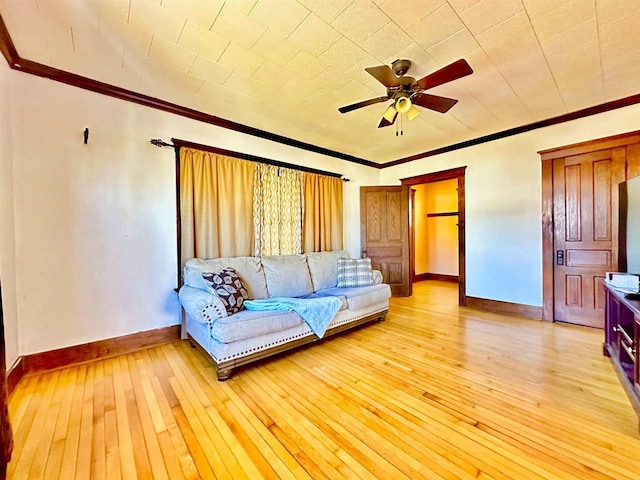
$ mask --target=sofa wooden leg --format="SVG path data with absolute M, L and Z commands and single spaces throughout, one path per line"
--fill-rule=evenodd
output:
M 227 369 L 225 370 L 218 370 L 217 373 L 217 378 L 220 382 L 228 380 L 231 376 L 232 372 L 232 369 Z

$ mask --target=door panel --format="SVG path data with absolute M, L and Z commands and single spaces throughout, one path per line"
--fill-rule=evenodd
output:
M 411 296 L 411 278 L 409 256 L 409 213 L 408 209 L 409 193 L 409 186 L 377 186 L 375 187 L 361 187 L 361 236 L 363 255 L 371 258 L 373 268 L 382 272 L 384 282 L 389 284 L 394 296 Z
M 625 157 L 616 149 L 609 149 L 584 154 L 555 159 L 553 165 L 554 235 L 555 264 L 554 269 L 554 320 L 602 328 L 604 319 L 602 281 L 607 271 L 615 270 L 617 263 L 617 185 L 625 179 Z

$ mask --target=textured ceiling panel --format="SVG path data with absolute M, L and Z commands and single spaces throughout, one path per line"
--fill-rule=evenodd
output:
M 20 57 L 286 137 L 364 159 L 382 163 L 590 107 L 640 93 L 640 0 L 331 0 L 0 0 L 0 12 Z M 464 57 L 475 73 L 431 89 L 430 93 L 460 100 L 444 115 L 419 106 L 420 115 L 412 122 L 401 116 L 393 127 L 376 128 L 391 99 L 341 115 L 339 107 L 386 95 L 385 87 L 364 68 L 388 64 L 401 57 L 413 62 L 407 74 L 418 79 Z

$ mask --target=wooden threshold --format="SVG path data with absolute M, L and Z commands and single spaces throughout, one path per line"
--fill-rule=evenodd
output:
M 422 273 L 420 274 L 415 274 L 413 280 L 415 282 L 423 281 L 427 280 L 442 281 L 454 283 L 459 283 L 459 276 L 455 275 L 440 274 L 434 273 Z

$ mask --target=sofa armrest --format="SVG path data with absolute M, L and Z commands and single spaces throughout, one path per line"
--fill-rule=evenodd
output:
M 383 278 L 382 274 L 380 270 L 372 270 L 372 285 L 376 285 L 384 283 L 383 282 Z
M 215 295 L 204 290 L 185 285 L 179 289 L 179 298 L 182 305 L 187 314 L 194 320 L 201 323 L 210 323 L 219 318 L 228 316 L 225 308 L 221 300 Z

